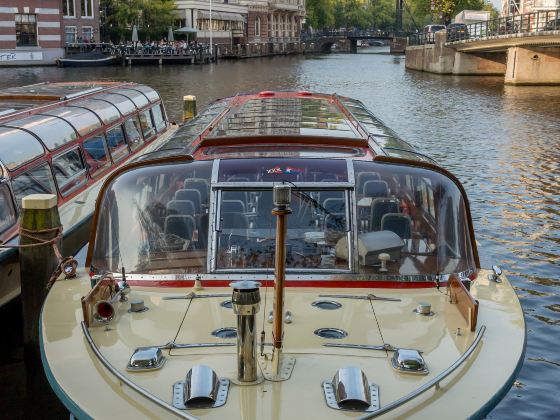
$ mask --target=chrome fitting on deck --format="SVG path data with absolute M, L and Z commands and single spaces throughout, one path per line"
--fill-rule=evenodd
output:
M 246 383 L 257 381 L 257 365 L 256 330 L 256 319 L 255 315 L 259 312 L 260 306 L 260 283 L 253 281 L 240 281 L 229 284 L 233 288 L 232 299 L 233 312 L 237 315 L 237 348 L 238 370 L 238 381 Z

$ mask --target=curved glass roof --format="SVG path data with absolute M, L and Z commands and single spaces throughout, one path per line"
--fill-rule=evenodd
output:
M 69 104 L 69 106 L 73 106 L 86 108 L 94 112 L 100 117 L 104 124 L 108 124 L 119 119 L 121 115 L 119 111 L 116 107 L 111 104 L 105 102 L 89 99 Z
M 149 102 L 146 96 L 138 91 L 137 90 L 120 88 L 121 89 L 114 89 L 109 92 L 116 93 L 127 97 L 132 100 L 137 107 L 141 108 L 149 104 Z
M 60 107 L 44 112 L 45 115 L 57 116 L 65 120 L 72 125 L 81 136 L 85 135 L 101 127 L 102 123 L 95 113 L 87 109 L 74 107 L 68 107 Z
M 130 87 L 130 89 L 131 89 L 142 92 L 148 99 L 152 104 L 160 99 L 159 95 L 155 90 L 150 87 L 146 85 L 135 85 Z
M 44 154 L 44 149 L 40 142 L 31 134 L 25 131 L 16 128 L 0 127 L 0 159 L 8 170 L 13 170 L 24 164 L 33 160 Z
M 131 100 L 124 96 L 119 94 L 103 93 L 105 94 L 99 94 L 91 99 L 103 103 L 109 103 L 115 106 L 119 110 L 122 115 L 126 115 L 136 111 L 136 106 Z
M 250 99 L 237 108 L 233 108 L 224 117 L 208 137 L 283 135 L 323 136 L 334 137 L 359 138 L 348 119 L 336 105 L 324 99 L 313 99 L 296 97 L 283 99 L 269 98 L 258 98 Z
M 8 126 L 22 128 L 31 132 L 40 138 L 40 139 L 48 149 L 52 151 L 77 138 L 77 134 L 73 127 L 66 121 L 56 117 L 41 115 L 33 115 L 22 119 L 11 121 L 6 124 Z

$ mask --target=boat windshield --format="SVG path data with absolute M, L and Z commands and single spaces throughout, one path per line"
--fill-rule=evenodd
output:
M 291 213 L 287 218 L 286 262 L 288 273 L 323 273 L 325 279 L 345 277 L 359 279 L 430 280 L 437 274 L 470 273 L 476 269 L 469 227 L 469 218 L 464 198 L 455 182 L 441 173 L 420 167 L 342 159 L 306 159 L 263 158 L 154 164 L 129 170 L 110 182 L 101 199 L 91 262 L 94 272 L 118 272 L 123 265 L 128 272 L 147 274 L 211 274 L 219 278 L 220 274 L 251 272 L 271 273 L 274 267 L 276 228 L 272 190 L 277 183 L 291 184 Z

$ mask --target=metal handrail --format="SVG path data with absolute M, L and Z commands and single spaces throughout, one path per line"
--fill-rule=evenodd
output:
M 458 368 L 472 353 L 476 348 L 481 340 L 487 326 L 481 326 L 473 342 L 463 355 L 444 371 L 430 381 L 419 388 L 399 399 L 371 413 L 369 413 L 359 418 L 359 420 L 362 420 L 375 418 L 392 410 L 401 406 L 420 395 L 434 386 L 439 386 L 439 383 Z
M 491 37 L 516 34 L 528 34 L 560 30 L 560 9 L 555 10 L 539 11 L 522 14 L 516 14 L 474 23 L 466 25 L 466 31 L 462 32 L 447 29 L 446 39 L 447 43 L 463 41 L 469 39 L 481 39 Z M 408 36 L 408 45 L 416 45 L 433 44 L 435 41 L 435 33 L 419 33 Z
M 555 31 L 560 30 L 560 9 L 545 11 L 539 11 L 502 17 L 466 25 L 467 29 L 465 32 L 447 31 L 447 42 L 455 42 L 470 39 L 478 39 L 504 35 L 521 34 L 526 34 L 549 31 Z
M 184 411 L 178 409 L 158 398 L 141 387 L 135 384 L 122 374 L 109 363 L 101 353 L 95 344 L 84 321 L 82 321 L 81 326 L 85 337 L 91 349 L 97 357 L 100 362 L 116 377 L 135 391 L 166 410 L 182 418 L 192 420 L 198 420 L 198 418 L 191 415 Z

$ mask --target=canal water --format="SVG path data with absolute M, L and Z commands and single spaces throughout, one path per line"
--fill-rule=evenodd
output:
M 148 84 L 158 90 L 164 99 L 170 118 L 179 121 L 182 113 L 182 95 L 196 94 L 199 107 L 213 99 L 241 92 L 281 89 L 302 89 L 347 95 L 361 100 L 402 137 L 452 171 L 463 183 L 470 198 L 482 265 L 486 267 L 496 264 L 506 270 L 518 293 L 526 316 L 528 345 L 525 362 L 517 381 L 489 418 L 558 418 L 560 414 L 558 399 L 560 395 L 560 249 L 560 87 L 522 87 L 504 86 L 501 77 L 473 77 L 441 76 L 406 70 L 403 57 L 385 54 L 383 48 L 362 49 L 358 55 L 335 54 L 309 57 L 296 56 L 230 61 L 204 66 L 145 66 L 80 69 L 36 68 L 0 69 L 0 87 L 51 81 L 97 80 L 127 80 Z

